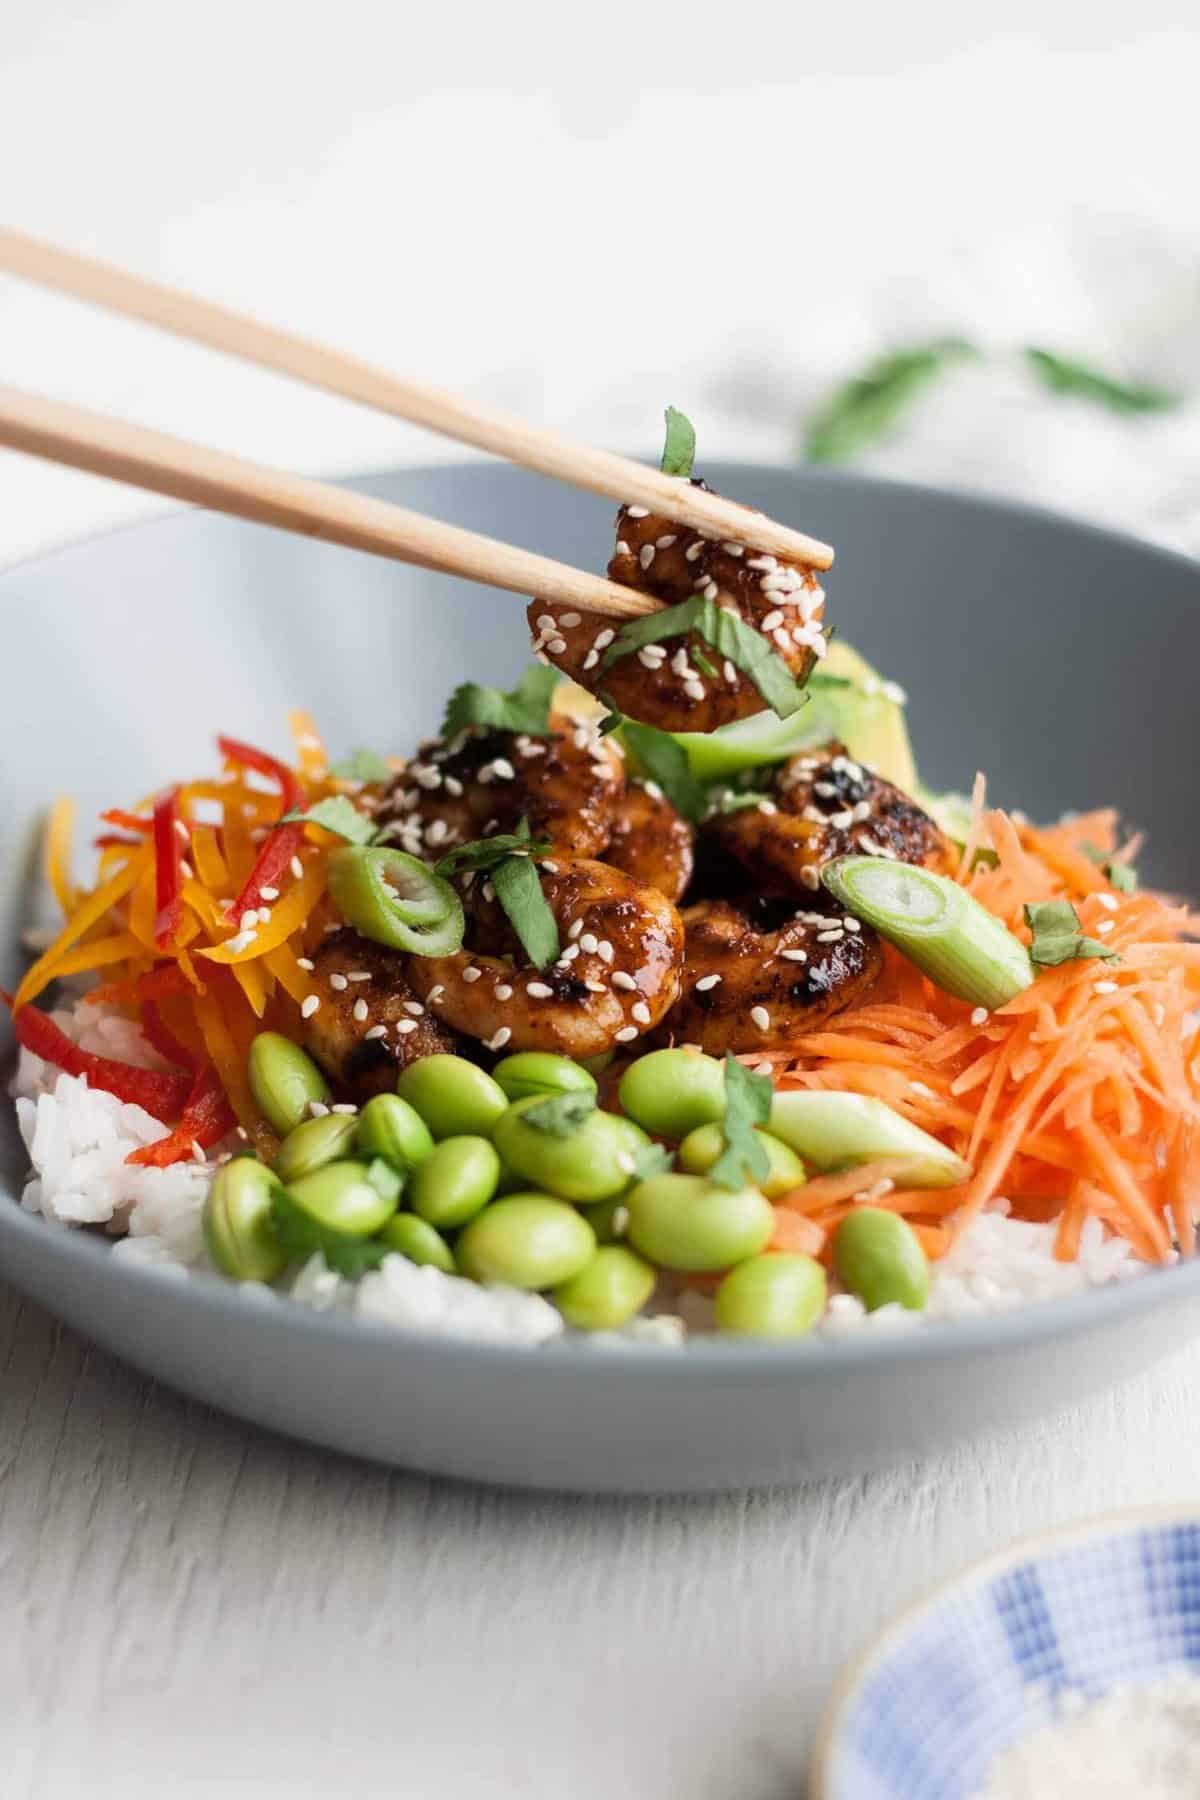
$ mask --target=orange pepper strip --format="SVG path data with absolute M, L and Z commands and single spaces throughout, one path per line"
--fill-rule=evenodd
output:
M 328 755 L 310 711 L 298 709 L 288 713 L 289 728 L 296 746 L 301 773 L 310 781 L 319 781 L 328 775 Z
M 70 876 L 70 854 L 76 809 L 73 801 L 67 797 L 59 797 L 55 802 L 49 818 L 45 841 L 45 874 L 65 918 L 69 918 L 77 903 L 75 890 Z
M 324 857 L 308 865 L 303 877 L 273 906 L 270 921 L 258 927 L 257 935 L 251 944 L 238 951 L 231 951 L 227 942 L 215 948 L 200 950 L 197 955 L 227 966 L 252 961 L 283 945 L 305 922 L 325 889 L 326 877 Z
M 199 880 L 210 893 L 219 893 L 229 885 L 228 869 L 220 850 L 216 830 L 210 826 L 197 825 L 192 828 L 191 844 L 192 858 Z
M 149 863 L 149 850 L 142 849 L 119 871 L 83 901 L 55 942 L 28 970 L 17 990 L 14 999 L 14 1010 L 30 1003 L 55 977 L 58 964 L 69 949 L 102 919 L 108 910 L 127 895 Z
M 267 953 L 263 960 L 284 990 L 297 1004 L 301 1004 L 312 990 L 312 975 L 300 967 L 296 956 L 290 945 L 285 944 Z
M 215 994 L 196 995 L 192 1003 L 204 1039 L 206 1050 L 239 1122 L 256 1144 L 271 1136 L 254 1101 L 249 1085 L 246 1063 L 237 1048 Z

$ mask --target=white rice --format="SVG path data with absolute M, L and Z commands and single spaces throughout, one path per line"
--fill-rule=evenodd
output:
M 127 1165 L 129 1151 L 162 1137 L 164 1127 L 140 1108 L 98 1091 L 22 1049 L 11 1089 L 32 1172 L 21 1197 L 24 1208 L 59 1226 L 99 1225 L 116 1237 L 112 1254 L 175 1277 L 214 1272 L 205 1250 L 200 1219 L 217 1158 L 159 1169 Z M 996 1201 L 934 1267 L 929 1305 L 921 1314 L 890 1305 L 870 1314 L 853 1295 L 834 1292 L 813 1340 L 839 1340 L 858 1333 L 924 1330 L 946 1322 L 982 1317 L 1133 1277 L 1147 1270 L 1124 1240 L 1106 1235 L 1097 1220 L 1085 1223 L 1077 1259 L 1064 1263 L 1053 1257 L 1055 1227 L 1011 1220 L 1006 1201 Z M 354 1283 L 335 1275 L 317 1255 L 293 1276 L 286 1291 L 242 1283 L 245 1295 L 270 1303 L 282 1293 L 314 1310 L 355 1313 L 393 1325 L 477 1341 L 538 1345 L 564 1333 L 557 1310 L 541 1297 L 505 1287 L 488 1287 L 392 1256 Z M 600 1348 L 683 1346 L 688 1336 L 713 1330 L 712 1301 L 702 1294 L 677 1292 L 664 1281 L 648 1313 L 617 1332 L 592 1333 L 587 1341 Z M 51 1014 L 61 1029 L 84 1049 L 146 1067 L 164 1067 L 134 1024 L 109 1007 L 79 1004 Z

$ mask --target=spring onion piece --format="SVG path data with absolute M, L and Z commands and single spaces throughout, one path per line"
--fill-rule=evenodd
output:
M 970 1165 L 929 1134 L 874 1097 L 815 1089 L 775 1094 L 766 1129 L 806 1161 L 823 1170 L 846 1168 L 886 1159 L 912 1159 L 905 1184 L 917 1187 L 950 1187 L 964 1182 L 971 1173 Z
M 673 406 L 665 408 L 665 440 L 660 466 L 663 473 L 689 479 L 693 471 L 696 447 L 695 429 L 687 416 Z
M 392 848 L 355 846 L 333 851 L 328 862 L 328 886 L 332 900 L 347 922 L 369 939 L 393 949 L 428 956 L 450 955 L 461 947 L 466 926 L 460 899 L 449 883 L 417 859 Z
M 848 912 L 872 926 L 907 957 L 941 990 L 974 1006 L 1000 1007 L 1030 986 L 1036 975 L 1027 949 L 1011 932 L 958 884 L 925 868 L 881 858 L 843 857 L 822 869 L 823 885 Z

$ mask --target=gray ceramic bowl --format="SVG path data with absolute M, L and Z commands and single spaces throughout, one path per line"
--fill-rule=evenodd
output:
M 574 1343 L 531 1352 L 450 1343 L 253 1300 L 213 1280 L 182 1281 L 113 1263 L 100 1242 L 45 1226 L 0 1199 L 0 1268 L 72 1326 L 165 1381 L 245 1417 L 330 1446 L 459 1476 L 565 1489 L 626 1491 L 709 1490 L 788 1481 L 917 1457 L 967 1435 L 1047 1413 L 1140 1368 L 1178 1343 L 1200 1321 L 1200 1265 L 1062 1303 L 900 1340 L 790 1349 L 711 1343 L 676 1352 L 602 1353 Z M 336 748 L 367 741 L 399 752 L 436 723 L 443 695 L 463 675 L 514 677 L 528 654 L 518 601 L 335 549 L 196 515 L 180 515 L 58 552 L 0 576 L 5 701 L 0 721 L 0 982 L 14 980 L 19 929 L 30 921 L 32 823 L 51 794 L 74 790 L 86 809 L 113 803 L 208 760 L 215 730 L 280 744 L 286 707 L 309 705 Z M 909 688 L 921 767 L 932 784 L 964 786 L 985 766 L 997 798 L 1041 815 L 1109 800 L 1151 835 L 1143 865 L 1154 881 L 1200 892 L 1200 847 L 1188 802 L 1197 741 L 1194 670 L 1200 662 L 1200 571 L 1194 563 L 1054 516 L 940 492 L 791 470 L 720 466 L 707 471 L 721 488 L 837 543 L 830 609 L 844 635 Z M 367 490 L 591 567 L 601 564 L 609 546 L 611 507 L 501 467 L 409 471 L 364 482 Z M 24 1178 L 23 1155 L 8 1107 L 0 1108 L 0 1188 L 11 1200 Z

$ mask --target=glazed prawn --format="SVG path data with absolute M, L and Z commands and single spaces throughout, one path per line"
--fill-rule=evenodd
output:
M 631 777 L 614 809 L 611 835 L 602 860 L 664 894 L 670 900 L 679 901 L 691 881 L 695 859 L 695 829 L 665 797 L 655 782 Z
M 795 911 L 791 902 L 770 900 L 700 902 L 681 913 L 686 935 L 681 997 L 667 1015 L 659 1034 L 660 1041 L 693 1044 L 714 1055 L 774 1048 L 812 1031 L 825 1019 L 861 998 L 875 982 L 882 968 L 882 952 L 875 932 L 838 912 Z
M 325 938 L 312 956 L 311 986 L 320 1003 L 304 1022 L 304 1044 L 338 1090 L 348 1099 L 363 1100 L 378 1092 L 393 1091 L 398 1072 L 418 1058 L 457 1048 L 456 1036 L 432 1016 L 406 977 L 406 959 L 365 938 L 348 926 Z
M 450 739 L 424 742 L 417 756 L 385 791 L 373 814 L 387 839 L 408 853 L 433 860 L 458 844 L 513 829 L 523 816 L 536 836 L 569 855 L 586 856 L 600 852 L 609 839 L 615 808 L 624 788 L 623 762 L 617 746 L 592 725 L 554 714 L 545 736 L 473 728 Z
M 714 819 L 704 828 L 716 845 L 734 856 L 763 889 L 794 894 L 819 891 L 821 867 L 836 857 L 849 854 L 881 856 L 912 863 L 938 863 L 946 857 L 949 845 L 937 825 L 910 797 L 848 755 L 838 743 L 791 758 L 775 772 L 766 798 L 755 805 Z
M 635 506 L 623 506 L 616 519 L 616 548 L 607 568 L 610 579 L 651 594 L 669 606 L 700 595 L 731 610 L 766 638 L 801 684 L 827 647 L 821 628 L 825 596 L 813 568 L 760 554 L 738 543 L 711 541 L 695 531 Z M 668 731 L 707 732 L 762 710 L 765 702 L 752 681 L 695 632 L 650 645 L 606 665 L 605 656 L 616 637 L 620 624 L 553 604 L 534 602 L 528 612 L 535 652 L 590 691 L 609 697 L 626 714 Z
M 585 1059 L 632 1042 L 658 1025 L 678 995 L 683 958 L 683 928 L 674 905 L 660 892 L 607 865 L 590 859 L 558 855 L 539 864 L 543 891 L 556 920 L 562 948 L 560 958 L 545 970 L 519 965 L 520 949 L 499 909 L 487 901 L 470 899 L 469 947 L 443 958 L 410 957 L 407 978 L 436 1019 L 496 1050 L 545 1050 Z

